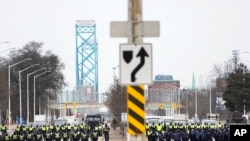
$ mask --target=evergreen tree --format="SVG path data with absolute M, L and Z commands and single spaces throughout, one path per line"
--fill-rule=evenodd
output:
M 246 109 L 247 112 L 249 110 L 250 102 L 249 103 L 250 95 L 250 75 L 249 71 L 245 65 L 244 64 L 240 64 L 235 70 L 235 71 L 230 73 L 228 79 L 227 77 L 227 82 L 228 84 L 223 96 L 223 98 L 226 102 L 225 104 L 227 108 L 231 111 L 236 111 L 243 112 L 244 106 L 245 103 Z

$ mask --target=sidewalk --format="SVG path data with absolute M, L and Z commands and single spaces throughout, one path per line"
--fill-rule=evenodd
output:
M 121 132 L 120 128 L 115 129 L 117 130 L 111 130 L 110 133 L 110 141 L 126 141 L 127 139 L 126 140 L 126 136 L 125 134 L 124 138 L 122 134 L 120 134 L 120 130 Z

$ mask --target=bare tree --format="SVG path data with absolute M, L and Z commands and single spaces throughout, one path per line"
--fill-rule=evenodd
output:
M 105 92 L 106 98 L 107 96 L 107 102 L 106 100 L 105 105 L 109 108 L 110 112 L 118 121 L 118 124 L 121 120 L 121 114 L 122 112 L 126 112 L 127 106 L 127 95 L 126 88 L 125 86 L 121 86 L 115 75 L 114 77 L 114 83 L 110 86 L 109 91 Z
M 224 63 L 218 64 L 214 64 L 212 69 L 211 72 L 212 76 L 215 77 L 223 77 L 230 72 L 233 72 L 234 70 L 234 66 L 235 66 L 234 62 L 232 58 L 228 59 L 229 60 L 222 62 Z

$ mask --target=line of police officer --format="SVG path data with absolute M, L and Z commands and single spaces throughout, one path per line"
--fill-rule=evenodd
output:
M 26 125 L 17 126 L 14 130 L 13 134 L 12 135 L 8 135 L 7 133 L 7 129 L 5 125 L 4 125 L 0 128 L 5 130 L 1 130 L 3 134 L 3 141 L 62 141 L 60 140 L 66 141 L 70 140 L 75 141 L 88 141 L 89 137 L 90 139 L 91 137 L 92 141 L 97 141 L 99 136 L 101 135 L 100 131 L 98 126 L 97 126 L 92 129 L 88 125 L 84 125 L 83 123 L 80 124 L 76 124 L 72 126 L 69 124 L 56 125 L 52 124 L 50 125 L 36 126 L 31 125 L 28 127 L 24 126 Z M 105 136 L 106 135 L 107 135 L 109 131 L 109 130 L 107 132 L 107 128 L 109 129 L 109 128 L 106 123 L 104 129 Z
M 170 140 L 177 141 L 225 141 L 229 141 L 229 137 L 230 137 L 229 133 L 229 129 L 227 126 L 220 123 L 216 124 L 210 124 L 206 123 L 203 125 L 199 124 L 201 123 L 194 124 L 196 123 L 189 124 L 191 125 L 185 124 L 185 125 L 181 123 L 169 123 L 171 124 L 160 123 L 156 124 L 153 122 L 150 126 L 147 122 L 146 125 L 146 134 L 148 138 L 148 141 L 158 141 L 156 140 L 163 141 L 172 141 Z

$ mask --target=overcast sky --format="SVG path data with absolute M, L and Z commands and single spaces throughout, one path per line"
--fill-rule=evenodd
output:
M 214 63 L 221 63 L 232 57 L 232 50 L 240 50 L 240 56 L 245 60 L 250 60 L 250 54 L 242 53 L 246 51 L 250 52 L 250 1 L 248 0 L 143 0 L 143 20 L 159 20 L 161 25 L 160 37 L 156 38 L 144 38 L 144 42 L 153 44 L 153 74 L 169 74 L 174 76 L 174 79 L 181 81 L 181 87 L 190 87 L 192 82 L 192 75 L 195 74 L 197 81 L 201 77 L 206 77 L 209 73 Z M 61 58 L 61 61 L 67 66 L 63 72 L 69 85 L 67 89 L 72 90 L 76 84 L 75 46 L 76 42 L 75 35 L 75 20 L 95 20 L 97 31 L 99 62 L 99 92 L 105 92 L 112 82 L 114 70 L 112 68 L 119 65 L 119 44 L 128 42 L 126 38 L 110 38 L 110 32 L 109 25 L 111 21 L 126 21 L 128 17 L 127 12 L 128 0 L 0 0 L 0 42 L 10 41 L 10 44 L 0 44 L 0 51 L 13 47 L 20 48 L 30 41 L 44 42 L 44 51 L 50 50 Z M 118 75 L 119 71 L 114 71 Z

